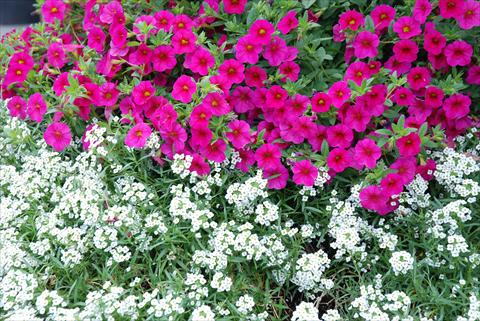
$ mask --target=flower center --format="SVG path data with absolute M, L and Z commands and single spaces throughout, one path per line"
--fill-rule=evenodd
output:
M 403 32 L 405 33 L 410 32 L 411 28 L 408 26 L 404 26 L 402 29 Z
M 57 13 L 58 12 L 58 8 L 54 7 L 51 8 L 51 13 Z

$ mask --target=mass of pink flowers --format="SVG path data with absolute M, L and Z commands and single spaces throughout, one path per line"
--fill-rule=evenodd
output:
M 329 89 L 305 95 L 289 91 L 286 84 L 303 79 L 302 69 L 298 61 L 299 48 L 287 44 L 286 37 L 299 29 L 299 17 L 296 11 L 289 11 L 277 21 L 258 19 L 250 23 L 234 45 L 225 45 L 228 35 L 222 34 L 215 48 L 204 45 L 200 39 L 203 26 L 217 22 L 215 17 L 206 15 L 204 6 L 233 15 L 243 15 L 248 0 L 205 0 L 197 15 L 175 14 L 168 9 L 139 16 L 130 24 L 120 1 L 89 0 L 84 4 L 83 33 L 60 33 L 55 28 L 56 24 L 66 24 L 72 6 L 61 0 L 45 0 L 40 12 L 53 37 L 45 49 L 34 41 L 36 30 L 28 27 L 21 36 L 22 43 L 11 56 L 1 83 L 3 99 L 9 98 L 7 106 L 12 117 L 44 124 L 44 139 L 56 151 L 66 150 L 72 140 L 71 124 L 81 122 L 89 131 L 93 111 L 107 119 L 113 114 L 121 116 L 125 129 L 124 143 L 128 148 L 142 149 L 152 132 L 158 132 L 161 138 L 160 157 L 170 159 L 177 153 L 190 154 L 193 158 L 190 170 L 205 176 L 211 169 L 208 161 L 223 162 L 229 152 L 236 151 L 242 160 L 236 166 L 241 170 L 261 169 L 270 189 L 283 189 L 291 179 L 295 185 L 313 186 L 321 166 L 327 166 L 332 180 L 343 171 L 372 171 L 382 162 L 388 169 L 383 177 L 373 180 L 359 193 L 362 206 L 383 215 L 397 208 L 396 196 L 419 174 L 430 180 L 436 164 L 425 152 L 434 139 L 432 130 L 435 126 L 444 131 L 447 142 L 473 125 L 472 102 L 468 92 L 445 92 L 435 78 L 450 73 L 453 68 L 464 73 L 464 81 L 471 85 L 480 85 L 480 67 L 474 56 L 474 44 L 461 39 L 450 40 L 435 27 L 434 19 L 448 19 L 464 30 L 480 27 L 480 2 L 473 0 L 438 0 L 438 7 L 428 0 L 417 0 L 410 16 L 399 16 L 395 8 L 385 4 L 375 6 L 367 17 L 354 9 L 342 13 L 333 29 L 333 39 L 343 45 L 347 67 L 343 79 L 329 84 Z M 84 95 L 75 98 L 76 115 L 64 113 L 65 104 L 57 104 L 51 96 L 65 97 L 73 79 L 84 89 Z M 39 91 L 26 96 L 27 76 L 32 72 L 47 75 L 52 92 Z M 97 54 L 95 79 L 84 74 L 77 61 L 89 49 Z M 129 91 L 120 86 L 124 77 L 138 79 Z M 393 85 L 384 81 L 385 75 L 405 79 L 405 83 Z M 155 46 L 150 39 L 165 32 L 167 42 Z M 391 127 L 399 122 L 406 131 L 399 137 L 395 137 Z M 210 90 L 205 93 L 205 80 Z

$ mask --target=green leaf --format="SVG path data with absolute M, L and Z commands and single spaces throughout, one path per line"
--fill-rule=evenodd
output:
M 302 0 L 302 5 L 303 5 L 305 9 L 309 9 L 316 1 L 317 0 Z

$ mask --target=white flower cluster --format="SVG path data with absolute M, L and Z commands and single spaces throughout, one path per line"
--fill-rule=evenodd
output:
M 307 254 L 305 253 L 297 260 L 294 274 L 292 280 L 292 282 L 298 286 L 301 292 L 305 292 L 316 293 L 324 289 L 329 289 L 333 287 L 333 281 L 323 277 L 323 273 L 330 266 L 330 260 L 325 252 L 321 249 L 316 252 Z
M 473 293 L 471 293 L 469 299 L 470 302 L 469 309 L 465 316 L 462 316 L 458 317 L 456 321 L 476 321 L 480 320 L 480 298 L 478 297 Z
M 395 274 L 396 275 L 405 274 L 409 271 L 413 269 L 413 266 L 414 260 L 410 253 L 409 253 L 405 251 L 396 251 L 398 252 L 393 252 L 391 257 L 389 261 Z
M 254 210 L 250 206 L 253 202 L 259 198 L 262 199 L 266 198 L 268 196 L 266 190 L 267 180 L 262 177 L 262 172 L 258 171 L 254 177 L 249 178 L 243 183 L 235 183 L 231 185 L 227 188 L 227 192 L 225 196 L 226 199 L 229 204 L 233 204 L 239 210 L 243 213 L 250 213 Z
M 292 315 L 291 321 L 320 321 L 319 317 L 318 316 L 319 312 L 318 310 L 313 303 L 308 302 L 304 302 L 302 301 L 301 303 L 297 305 L 295 310 Z

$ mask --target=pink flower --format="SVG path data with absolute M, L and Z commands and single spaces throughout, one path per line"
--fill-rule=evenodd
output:
M 329 111 L 331 106 L 331 100 L 328 94 L 321 92 L 319 92 L 314 95 L 311 100 L 312 104 L 312 111 L 321 113 Z
M 117 102 L 120 93 L 116 87 L 117 86 L 113 83 L 107 82 L 100 86 L 98 95 L 98 99 L 95 103 L 99 106 L 104 106 L 109 107 L 114 106 Z
M 293 181 L 298 185 L 313 186 L 318 175 L 318 169 L 314 166 L 312 164 L 309 160 L 303 160 L 295 163 L 292 169 L 293 175 Z
M 296 116 L 299 116 L 303 114 L 307 109 L 310 102 L 309 98 L 306 96 L 300 94 L 296 94 L 293 98 L 287 100 L 287 104 L 292 113 Z
M 281 164 L 280 163 L 275 166 L 271 168 L 263 170 L 263 178 L 268 179 L 268 183 L 267 184 L 268 188 L 280 190 L 286 187 L 289 176 L 288 170 Z
M 410 89 L 403 87 L 398 87 L 395 91 L 393 96 L 392 99 L 397 105 L 402 106 L 409 106 L 413 104 L 415 99 L 415 97 L 411 91 Z
M 8 101 L 7 106 L 9 113 L 11 117 L 17 117 L 21 119 L 25 119 L 26 117 L 27 102 L 21 97 L 19 96 L 14 96 Z
M 132 94 L 133 98 L 133 101 L 138 105 L 143 105 L 147 103 L 155 94 L 155 89 L 151 83 L 150 81 L 143 81 L 138 84 L 138 85 L 134 87 Z
M 266 20 L 257 20 L 250 26 L 248 34 L 255 38 L 256 43 L 261 44 L 259 45 L 264 45 L 270 42 L 271 37 L 274 32 L 274 27 L 271 23 Z
M 123 24 L 120 24 L 116 25 L 111 25 L 109 32 L 111 39 L 112 46 L 118 48 L 122 48 L 126 46 L 127 42 L 128 32 L 126 28 Z
M 431 30 L 431 31 L 426 32 L 424 36 L 424 48 L 427 52 L 432 54 L 435 55 L 441 54 L 446 44 L 446 39 L 443 35 L 443 34 L 435 30 Z
M 386 194 L 383 189 L 378 186 L 373 185 L 365 188 L 361 190 L 359 195 L 362 206 L 367 209 L 374 211 L 379 211 L 383 209 L 386 205 L 388 198 Z
M 399 35 L 400 39 L 408 39 L 415 36 L 419 35 L 421 32 L 420 23 L 418 23 L 414 18 L 407 16 L 403 16 L 405 17 L 401 17 L 394 23 L 393 28 L 394 32 L 395 32 Z
M 223 0 L 224 7 L 224 11 L 229 14 L 241 14 L 244 12 L 246 4 L 247 4 L 247 0 Z
M 409 39 L 404 39 L 395 43 L 393 47 L 393 51 L 398 61 L 403 62 L 412 62 L 416 60 L 419 49 L 416 43 L 413 41 Z
M 437 87 L 433 86 L 429 86 L 426 90 L 425 95 L 425 101 L 426 105 L 433 108 L 437 108 L 441 106 L 443 101 L 444 95 L 444 94 L 443 90 Z
M 397 75 L 401 75 L 407 72 L 411 69 L 411 63 L 403 62 L 398 61 L 397 57 L 396 56 L 392 56 L 386 61 L 384 66 L 385 68 L 390 70 L 390 73 L 397 72 Z
M 209 50 L 208 50 L 203 47 L 198 47 L 195 51 L 186 55 L 184 63 L 184 66 L 194 72 L 204 76 L 208 75 L 209 69 L 215 65 L 215 59 Z
M 455 17 L 460 27 L 467 30 L 480 26 L 480 2 L 473 0 L 467 0 L 464 4 L 462 9 L 463 9 L 461 14 Z
M 230 96 L 230 103 L 234 108 L 235 112 L 240 113 L 245 113 L 251 110 L 253 110 L 255 106 L 253 100 L 253 91 L 248 87 L 241 86 L 237 86 Z
M 389 167 L 392 169 L 396 170 L 396 171 L 401 177 L 404 185 L 406 185 L 410 183 L 414 178 L 416 171 L 416 158 L 414 157 L 402 157 L 398 159 Z
M 297 27 L 299 23 L 298 19 L 296 17 L 296 12 L 293 10 L 291 10 L 280 20 L 277 26 L 277 28 L 281 33 L 285 35 L 289 33 L 289 32 Z
M 87 45 L 98 52 L 103 52 L 104 48 L 106 37 L 105 33 L 103 31 L 100 27 L 94 26 L 88 30 L 88 40 Z
M 242 148 L 250 142 L 250 127 L 248 123 L 244 121 L 240 120 L 233 120 L 228 124 L 228 128 L 232 131 L 226 133 L 226 136 L 235 148 L 240 149 Z
M 403 190 L 403 186 L 404 188 L 402 177 L 397 173 L 389 173 L 382 179 L 380 184 L 381 184 L 382 189 L 389 197 L 395 195 L 399 195 Z
M 147 140 L 150 136 L 152 134 L 152 130 L 151 129 L 147 124 L 143 123 L 139 123 L 130 129 L 127 134 L 125 138 L 125 145 L 131 148 L 143 148 L 145 145 Z
M 40 123 L 43 119 L 43 117 L 47 110 L 47 105 L 43 97 L 40 93 L 35 93 L 29 97 L 27 105 L 27 114 L 30 118 L 32 120 L 38 123 Z
M 247 34 L 246 36 L 239 38 L 237 44 L 235 48 L 235 56 L 238 61 L 244 63 L 257 64 L 259 57 L 259 55 L 262 51 L 262 45 L 257 43 L 255 38 L 252 36 Z
M 226 59 L 220 66 L 218 70 L 219 74 L 228 82 L 232 84 L 237 84 L 241 83 L 244 79 L 244 65 L 240 62 L 234 59 Z
M 264 144 L 256 150 L 255 155 L 255 159 L 259 167 L 263 169 L 270 169 L 276 167 L 280 162 L 281 152 L 279 148 L 275 145 L 271 144 Z
M 248 149 L 241 149 L 237 151 L 241 160 L 241 161 L 237 163 L 235 167 L 239 169 L 244 172 L 249 172 L 250 168 L 255 162 L 254 156 L 254 152 Z M 265 178 L 265 171 L 263 171 L 264 175 Z M 287 170 L 287 174 L 288 176 L 288 172 Z
M 461 16 L 463 13 L 465 2 L 465 0 L 439 0 L 438 5 L 440 9 L 440 15 L 444 18 L 453 18 Z
M 346 112 L 345 125 L 353 129 L 358 132 L 365 132 L 367 125 L 371 120 L 371 116 L 365 109 L 360 106 L 356 105 L 348 108 Z
M 368 31 L 361 31 L 355 38 L 353 43 L 354 51 L 356 57 L 361 59 L 369 57 L 372 58 L 376 56 L 378 52 L 378 46 L 380 42 L 377 35 Z
M 212 139 L 213 138 L 213 134 L 211 130 L 206 126 L 198 125 L 200 126 L 191 127 L 191 136 L 190 145 L 193 147 L 197 146 L 202 147 L 204 147 L 208 145 Z
M 146 45 L 147 44 L 141 43 L 137 48 L 135 52 L 133 52 L 129 55 L 129 59 L 130 63 L 139 66 L 148 64 L 152 61 L 153 55 L 153 50 Z
M 253 66 L 251 67 L 246 69 L 245 72 L 245 82 L 248 86 L 253 87 L 255 87 L 259 88 L 264 86 L 264 82 L 267 78 L 267 74 L 263 68 L 257 66 Z
M 421 141 L 419 135 L 413 132 L 405 136 L 401 137 L 396 141 L 396 145 L 399 151 L 401 157 L 415 156 L 420 153 L 421 149 Z
M 32 69 L 33 69 L 35 63 L 32 57 L 25 51 L 21 51 L 16 53 L 11 56 L 9 63 L 10 66 L 15 65 L 22 69 L 27 73 Z
M 447 61 L 448 65 L 453 67 L 454 66 L 465 66 L 470 63 L 473 52 L 473 47 L 468 43 L 461 40 L 457 40 L 452 43 L 447 45 L 444 51 Z
M 195 46 L 196 39 L 196 35 L 192 32 L 189 30 L 180 30 L 176 32 L 175 33 L 172 38 L 171 43 L 175 54 L 182 54 L 192 52 L 196 49 L 196 44 Z
M 226 157 L 225 152 L 227 145 L 223 139 L 218 139 L 218 140 L 202 148 L 202 153 L 205 158 L 211 161 L 215 162 L 220 163 L 224 161 Z
M 407 79 L 408 83 L 413 90 L 418 90 L 425 87 L 430 84 L 431 79 L 431 75 L 429 70 L 425 67 L 415 67 L 410 70 L 410 71 L 407 76 Z
M 287 54 L 287 48 L 285 40 L 275 35 L 267 45 L 266 43 L 265 49 L 263 53 L 263 57 L 267 60 L 270 66 L 278 66 L 286 60 Z
M 183 103 L 188 103 L 192 101 L 192 97 L 194 93 L 195 93 L 197 89 L 196 84 L 191 77 L 185 76 L 187 75 L 181 75 L 175 82 L 173 86 L 172 97 L 177 100 Z
M 67 124 L 58 122 L 55 122 L 50 124 L 47 128 L 44 133 L 44 139 L 47 144 L 53 148 L 57 152 L 63 151 L 66 147 L 70 145 L 72 137 L 70 130 Z
M 169 32 L 171 27 L 172 27 L 175 17 L 170 11 L 166 10 L 162 10 L 160 11 L 159 11 L 154 14 L 154 18 L 156 19 L 156 27 L 166 32 Z
M 268 91 L 266 95 L 266 102 L 268 107 L 271 108 L 276 108 L 281 107 L 285 104 L 286 100 L 288 97 L 288 92 L 280 86 L 276 85 L 273 85 Z
M 388 5 L 382 4 L 375 7 L 370 14 L 377 30 L 382 30 L 388 28 L 389 25 L 391 21 L 393 21 L 395 17 L 396 11 L 393 7 L 392 7 Z
M 217 92 L 211 92 L 206 95 L 203 101 L 203 104 L 208 107 L 214 116 L 221 116 L 226 114 L 230 112 L 231 108 L 225 99 L 223 95 Z
M 369 68 L 367 64 L 361 61 L 356 61 L 348 66 L 346 71 L 345 73 L 344 80 L 346 81 L 350 80 L 354 81 L 357 85 L 361 85 L 362 81 L 365 79 L 369 78 L 370 74 L 369 75 L 370 71 Z
M 432 7 L 431 3 L 427 0 L 416 0 L 413 11 L 412 16 L 420 23 L 424 23 L 431 12 L 432 11 Z
M 101 7 L 101 9 L 99 13 L 99 18 L 102 23 L 106 24 L 115 25 L 124 24 L 125 22 L 125 17 L 123 8 L 120 2 L 116 1 L 112 1 L 107 4 L 106 5 Z
M 363 165 L 370 169 L 375 168 L 377 160 L 381 157 L 381 150 L 374 141 L 368 138 L 365 138 L 358 142 L 355 147 L 355 160 L 358 164 Z
M 332 126 L 327 129 L 327 139 L 329 146 L 343 148 L 348 148 L 353 140 L 353 132 L 347 125 L 337 124 L 339 125 Z
M 193 21 L 192 20 L 188 15 L 184 14 L 180 14 L 174 17 L 174 21 L 172 25 L 173 27 L 173 32 L 174 34 L 180 31 L 190 31 L 194 25 Z
M 474 65 L 468 69 L 466 80 L 467 83 L 469 84 L 473 84 L 480 85 L 480 66 L 478 65 Z
M 298 80 L 298 76 L 300 72 L 300 66 L 294 62 L 292 61 L 288 61 L 283 63 L 279 66 L 279 73 L 284 76 L 281 80 L 285 82 L 287 79 L 293 82 L 294 82 Z
M 206 126 L 208 126 L 210 120 L 212 116 L 210 109 L 203 104 L 201 104 L 193 108 L 193 109 L 190 115 L 190 118 L 189 123 L 191 127 Z
M 342 172 L 352 164 L 352 156 L 350 152 L 340 148 L 334 148 L 329 154 L 327 158 L 327 163 L 328 167 L 338 173 Z
M 447 118 L 452 119 L 458 119 L 463 117 L 469 114 L 470 110 L 471 100 L 468 96 L 461 94 L 455 94 L 445 99 L 443 106 L 444 111 Z
M 164 45 L 162 45 L 155 48 L 152 59 L 153 63 L 153 67 L 155 71 L 162 72 L 168 70 L 170 70 L 174 68 L 177 62 L 175 56 L 175 54 L 172 47 Z
M 321 150 L 323 142 L 326 138 L 326 126 L 316 124 L 316 129 L 311 132 L 309 137 L 307 137 L 308 142 L 312 147 L 313 150 L 317 152 Z
M 192 172 L 196 172 L 198 176 L 203 176 L 207 175 L 210 171 L 210 167 L 209 166 L 205 161 L 203 157 L 198 154 L 195 153 L 191 156 L 193 157 L 191 165 L 189 169 Z
M 434 173 L 436 169 L 436 165 L 435 161 L 431 159 L 427 159 L 424 165 L 419 165 L 417 168 L 417 173 L 421 175 L 423 179 L 427 180 L 428 181 L 433 179 L 434 177 Z
M 350 99 L 351 92 L 346 81 L 338 81 L 331 86 L 328 92 L 328 95 L 331 99 L 332 103 L 336 108 L 340 108 L 344 103 Z
M 64 18 L 66 7 L 65 3 L 61 0 L 46 0 L 42 6 L 41 9 L 43 20 L 48 23 L 54 23 L 56 19 L 62 22 Z
M 340 29 L 342 30 L 346 30 L 347 28 L 353 30 L 353 31 L 358 30 L 359 27 L 364 25 L 364 16 L 359 12 L 354 10 L 350 10 L 345 12 L 340 15 L 339 20 Z
M 65 64 L 67 61 L 65 53 L 63 47 L 60 43 L 54 43 L 49 46 L 47 53 L 47 58 L 50 65 L 56 68 L 62 68 Z

